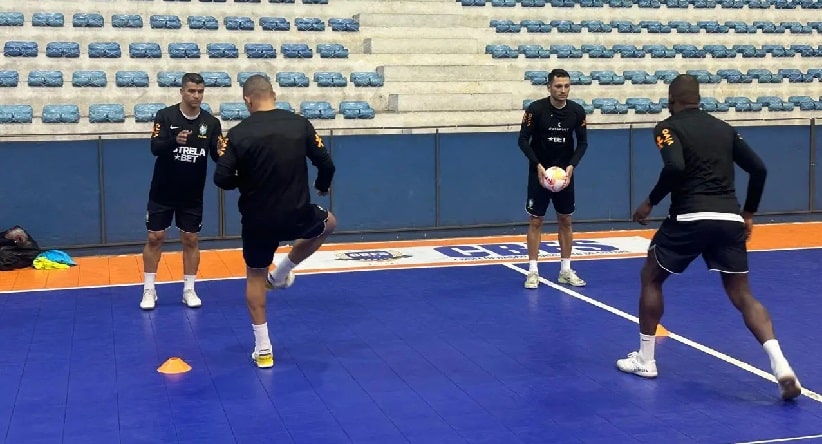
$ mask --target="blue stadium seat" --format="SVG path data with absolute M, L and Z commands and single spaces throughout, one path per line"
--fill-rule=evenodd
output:
M 592 114 L 595 110 L 594 106 L 585 102 L 585 100 L 577 98 L 572 98 L 569 100 L 571 100 L 577 103 L 582 106 L 586 114 Z
M 710 44 L 704 45 L 703 49 L 710 55 L 714 58 L 735 58 L 737 54 L 735 50 L 728 48 L 725 45 Z
M 259 17 L 259 23 L 260 27 L 264 30 L 277 31 L 286 31 L 290 30 L 290 24 L 286 18 L 282 17 Z
M 652 58 L 675 58 L 676 54 L 676 51 L 661 44 L 646 44 L 642 46 L 642 50 L 646 53 L 651 55 Z
M 617 75 L 614 71 L 608 70 L 595 70 L 590 73 L 592 79 L 603 85 L 620 85 L 624 84 L 625 79 L 621 76 Z
M 143 21 L 141 15 L 131 14 L 113 14 L 112 17 L 112 26 L 116 28 L 143 28 Z
M 259 72 L 239 72 L 237 75 L 237 81 L 240 87 L 243 87 L 247 79 L 253 75 L 261 75 L 270 81 L 270 77 L 267 73 L 258 71 Z
M 36 42 L 30 41 L 6 41 L 4 45 L 4 56 L 9 57 L 36 57 L 38 53 L 38 46 Z
M 380 87 L 384 86 L 384 78 L 376 72 L 352 72 L 350 75 L 350 80 L 352 84 L 356 87 Z
M 185 73 L 181 71 L 162 71 L 158 73 L 157 82 L 159 87 L 182 87 L 182 78 Z
M 795 21 L 789 21 L 787 22 L 781 22 L 780 25 L 783 28 L 792 33 L 801 34 L 808 34 L 814 32 L 810 25 L 805 24 Z
M 321 87 L 343 87 L 347 85 L 347 80 L 341 73 L 337 72 L 315 72 L 313 78 L 314 82 Z
M 269 3 L 289 4 L 291 4 L 295 3 L 295 0 L 268 0 Z
M 807 44 L 792 44 L 788 47 L 796 53 L 801 55 L 803 57 L 814 57 L 818 55 L 822 55 L 818 53 L 816 49 L 814 49 L 811 45 Z
M 196 15 L 187 17 L 188 27 L 191 29 L 216 30 L 219 29 L 219 22 L 215 17 L 211 16 L 207 16 Z
M 33 108 L 29 105 L 17 105 L 10 104 L 6 105 L 0 105 L 0 123 L 6 124 L 11 123 L 31 123 L 33 119 Z
M 758 69 L 748 69 L 747 74 L 758 81 L 758 83 L 781 83 L 782 79 L 781 75 L 772 73 L 769 69 L 756 68 Z
M 302 3 L 305 4 L 328 4 L 328 0 L 303 0 Z
M 60 104 L 58 105 L 46 105 L 43 107 L 42 118 L 42 123 L 78 123 L 80 118 L 79 107 L 73 104 Z
M 491 0 L 491 3 L 493 7 L 512 7 L 516 6 L 516 0 Z M 533 0 L 529 0 L 530 3 Z
M 245 16 L 226 16 L 223 21 L 225 28 L 228 30 L 254 30 L 255 25 L 253 20 L 249 17 Z
M 238 48 L 232 43 L 208 43 L 206 48 L 209 58 L 238 58 L 239 54 Z
M 552 28 L 550 24 L 545 23 L 541 20 L 535 20 L 531 19 L 529 20 L 523 20 L 520 22 L 520 26 L 526 29 L 527 32 L 532 33 L 550 33 Z
M 373 119 L 375 116 L 375 110 L 371 108 L 367 102 L 363 101 L 342 101 L 340 104 L 339 110 L 343 115 L 345 119 Z
M 300 105 L 300 114 L 309 119 L 334 119 L 336 116 L 336 112 L 327 101 L 303 101 Z
M 524 79 L 530 81 L 534 85 L 547 85 L 548 81 L 547 82 L 548 73 L 547 71 L 539 70 L 529 70 L 524 72 Z
M 659 114 L 662 110 L 662 106 L 657 103 L 653 103 L 650 98 L 636 97 L 632 97 L 627 99 L 625 104 L 629 109 L 633 109 L 635 114 Z
M 317 45 L 317 52 L 321 58 L 347 58 L 349 54 L 349 50 L 345 48 L 342 44 L 334 43 L 329 44 L 321 43 Z
M 637 48 L 634 44 L 615 44 L 612 48 L 614 53 L 618 53 L 622 58 L 644 58 L 646 53 L 644 49 Z
M 619 102 L 617 99 L 611 98 L 596 98 L 592 100 L 592 104 L 595 109 L 599 109 L 602 114 L 627 114 L 628 110 L 628 106 Z
M 742 55 L 744 59 L 745 58 L 760 58 L 765 57 L 765 51 L 761 49 L 757 49 L 754 45 L 746 44 L 736 44 L 731 47 L 738 53 Z
M 32 15 L 32 26 L 39 27 L 64 27 L 64 15 L 61 13 L 41 12 L 37 12 Z
M 63 75 L 62 71 L 52 70 L 36 70 L 34 71 L 30 71 L 28 75 L 28 86 L 33 87 L 63 87 Z
M 560 44 L 558 45 L 550 45 L 549 52 L 552 54 L 556 55 L 557 58 L 582 58 L 582 51 L 578 49 L 572 45 L 568 44 Z
M 579 23 L 583 29 L 587 29 L 591 33 L 610 33 L 612 29 L 611 23 L 605 23 L 600 20 L 583 20 Z
M 96 70 L 94 71 L 75 71 L 72 76 L 72 85 L 75 87 L 105 87 L 107 84 L 107 79 L 105 71 Z
M 730 107 L 728 103 L 720 102 L 716 98 L 712 97 L 702 97 L 700 100 L 700 106 L 704 111 L 711 112 L 728 112 Z
M 673 49 L 684 58 L 704 58 L 706 54 L 705 51 L 692 44 L 674 44 Z
M 690 70 L 686 70 L 686 73 L 696 77 L 699 83 L 710 84 L 715 84 L 721 82 L 721 77 L 717 75 L 712 74 L 708 71 L 703 69 L 692 69 Z
M 758 96 L 755 102 L 760 104 L 769 111 L 792 111 L 794 108 L 794 104 L 790 102 L 785 102 L 781 97 L 775 96 Z
M 646 29 L 648 33 L 671 33 L 671 26 L 663 23 L 657 20 L 641 20 L 638 24 L 638 29 Z
M 729 33 L 729 27 L 725 25 L 721 25 L 718 21 L 712 20 L 701 20 L 696 23 L 698 29 L 706 30 L 706 33 Z
M 777 74 L 782 78 L 786 78 L 791 83 L 809 83 L 814 81 L 814 77 L 805 75 L 801 70 L 793 68 L 784 68 L 777 70 Z
M 507 45 L 497 44 L 490 44 L 485 47 L 485 54 L 491 54 L 493 58 L 518 58 L 519 54 L 517 50 L 512 48 Z
M 319 18 L 313 18 L 299 17 L 294 19 L 295 28 L 299 31 L 325 31 L 325 23 Z
M 522 27 L 520 24 L 516 23 L 511 20 L 492 20 L 491 22 L 497 33 L 519 33 Z
M 158 43 L 150 42 L 145 43 L 129 43 L 129 56 L 132 58 L 162 58 L 162 51 L 160 46 Z
M 787 48 L 781 45 L 763 44 L 761 48 L 765 53 L 769 54 L 773 57 L 792 57 L 795 55 L 795 51 L 789 48 Z
M 592 77 L 583 73 L 579 71 L 569 71 L 570 80 L 572 85 L 591 85 L 593 81 Z M 547 84 L 547 78 L 546 81 Z
M 276 80 L 277 84 L 281 87 L 305 87 L 309 86 L 309 80 L 305 73 L 299 72 L 278 72 L 276 75 Z
M 745 22 L 741 21 L 727 21 L 723 24 L 730 30 L 734 30 L 735 33 L 756 33 L 756 28 L 752 26 L 750 28 Z
M 0 26 L 23 26 L 24 22 L 24 15 L 19 12 L 0 12 Z
M 52 58 L 78 58 L 80 55 L 80 47 L 78 42 L 48 42 L 46 48 L 46 56 Z
M 168 53 L 170 58 L 200 58 L 200 51 L 199 47 L 197 43 L 169 43 L 168 48 Z
M 815 110 L 821 108 L 817 108 L 817 102 L 809 96 L 788 96 L 788 102 L 792 103 L 796 107 L 803 111 L 810 111 Z
M 303 43 L 294 44 L 286 43 L 281 44 L 281 53 L 284 57 L 289 58 L 313 58 L 313 51 L 307 44 Z
M 248 58 L 276 58 L 276 50 L 271 44 L 267 43 L 246 43 L 244 49 L 246 54 Z
M 4 71 L 0 71 L 0 87 L 17 87 L 19 82 L 19 73 L 16 71 L 2 70 Z
M 142 122 L 152 122 L 157 112 L 161 109 L 165 108 L 167 106 L 162 103 L 142 103 L 140 104 L 136 104 L 134 108 L 134 112 L 135 122 L 141 123 Z
M 618 33 L 641 33 L 641 26 L 630 21 L 626 20 L 612 20 L 610 23 L 612 27 L 616 29 Z
M 623 76 L 626 80 L 630 80 L 632 84 L 638 85 L 647 84 L 656 84 L 658 80 L 655 76 L 650 74 L 643 70 L 627 70 L 623 72 Z
M 226 72 L 216 72 L 204 71 L 200 73 L 203 78 L 206 87 L 231 87 L 231 80 L 230 75 Z
M 119 43 L 115 42 L 93 42 L 88 44 L 88 58 L 121 58 L 121 51 Z
M 725 103 L 734 108 L 738 112 L 752 112 L 761 111 L 763 107 L 762 103 L 757 103 L 752 101 L 747 97 L 736 96 L 732 96 L 725 99 Z
M 359 22 L 353 18 L 331 18 L 328 20 L 328 24 L 332 31 L 345 32 L 355 32 L 359 31 Z
M 179 17 L 175 15 L 151 15 L 149 21 L 151 29 L 179 29 L 182 27 L 182 23 Z
M 294 112 L 294 110 L 292 106 L 291 106 L 289 102 L 276 101 L 275 103 L 275 107 L 276 109 L 280 109 L 292 112 Z
M 241 120 L 249 116 L 250 114 L 245 104 L 246 103 L 242 103 L 233 102 L 229 103 L 221 103 L 219 109 L 220 116 L 223 121 L 234 121 Z
M 606 48 L 603 44 L 582 44 L 581 47 L 581 51 L 585 54 L 587 54 L 589 58 L 613 58 L 614 54 L 614 50 Z M 548 51 L 546 53 L 543 57 L 547 57 Z
M 99 28 L 104 26 L 104 19 L 102 15 L 97 13 L 75 13 L 72 19 L 72 23 L 73 27 L 82 27 Z
M 142 71 L 117 71 L 115 74 L 115 82 L 117 87 L 149 87 L 149 78 L 147 73 Z
M 815 79 L 822 79 L 822 68 L 809 68 L 806 73 L 806 75 L 811 77 Z
M 486 0 L 460 0 L 462 6 L 485 6 L 486 2 Z
M 725 79 L 729 83 L 752 83 L 753 79 L 751 76 L 744 74 L 737 69 L 719 69 L 716 73 L 720 78 Z
M 670 84 L 677 75 L 678 77 L 679 72 L 675 70 L 657 70 L 654 74 L 655 77 L 662 81 L 666 84 Z
M 561 33 L 580 33 L 582 29 L 581 25 L 569 20 L 552 20 L 548 23 L 552 26 L 551 27 Z

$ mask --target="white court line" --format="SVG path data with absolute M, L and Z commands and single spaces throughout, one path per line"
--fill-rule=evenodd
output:
M 775 378 L 771 373 L 759 369 L 751 365 L 706 346 L 693 341 L 677 334 L 669 332 L 668 337 L 683 344 L 688 346 L 763 378 L 776 384 L 777 382 Z M 634 316 L 570 289 L 540 277 L 540 282 L 563 293 L 616 315 L 637 324 L 639 323 L 639 319 Z M 802 387 L 802 395 L 807 397 L 817 402 L 822 403 L 822 395 L 810 390 L 806 387 Z M 527 270 L 511 264 L 502 264 L 506 267 L 525 275 L 529 274 Z
M 752 441 L 736 443 L 737 444 L 763 444 L 772 443 L 785 442 L 805 440 L 818 438 L 822 438 L 822 434 L 818 435 L 810 435 L 797 437 L 773 439 L 769 440 Z

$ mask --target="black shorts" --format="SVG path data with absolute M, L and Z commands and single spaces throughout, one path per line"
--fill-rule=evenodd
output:
M 147 205 L 146 220 L 146 228 L 150 231 L 163 231 L 169 228 L 171 225 L 172 218 L 176 221 L 176 225 L 181 231 L 191 233 L 199 233 L 202 227 L 203 207 L 201 203 L 191 206 L 171 206 L 162 204 L 149 200 Z
M 249 225 L 243 224 L 242 231 L 243 255 L 246 265 L 250 268 L 268 268 L 280 243 L 297 239 L 311 239 L 319 236 L 324 232 L 328 218 L 328 211 L 317 205 L 312 204 L 301 213 L 296 222 L 287 226 L 267 225 Z
M 747 273 L 748 264 L 745 226 L 743 222 L 720 220 L 677 221 L 669 217 L 662 224 L 652 239 L 650 248 L 654 253 L 657 263 L 664 269 L 674 274 L 682 273 L 695 258 L 701 255 L 709 270 L 727 273 Z
M 539 182 L 537 173 L 535 168 L 530 168 L 528 180 L 527 193 L 526 212 L 533 217 L 545 217 L 549 203 L 553 202 L 553 207 L 557 214 L 566 215 L 572 215 L 575 209 L 574 180 L 573 175 L 570 184 L 564 189 L 558 192 L 552 192 L 543 187 Z

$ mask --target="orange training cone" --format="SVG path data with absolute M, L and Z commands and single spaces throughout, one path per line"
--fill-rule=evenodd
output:
M 158 372 L 166 374 L 176 374 L 183 373 L 187 372 L 191 370 L 191 366 L 184 361 L 180 358 L 176 357 L 172 357 L 163 363 L 157 370 Z
M 669 334 L 668 330 L 660 324 L 658 324 L 656 331 L 655 336 L 660 337 L 667 337 Z

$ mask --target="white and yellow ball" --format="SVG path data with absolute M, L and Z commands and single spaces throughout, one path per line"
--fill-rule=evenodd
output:
M 566 187 L 569 179 L 565 170 L 558 167 L 549 167 L 546 171 L 542 186 L 548 190 L 554 192 L 560 191 Z

